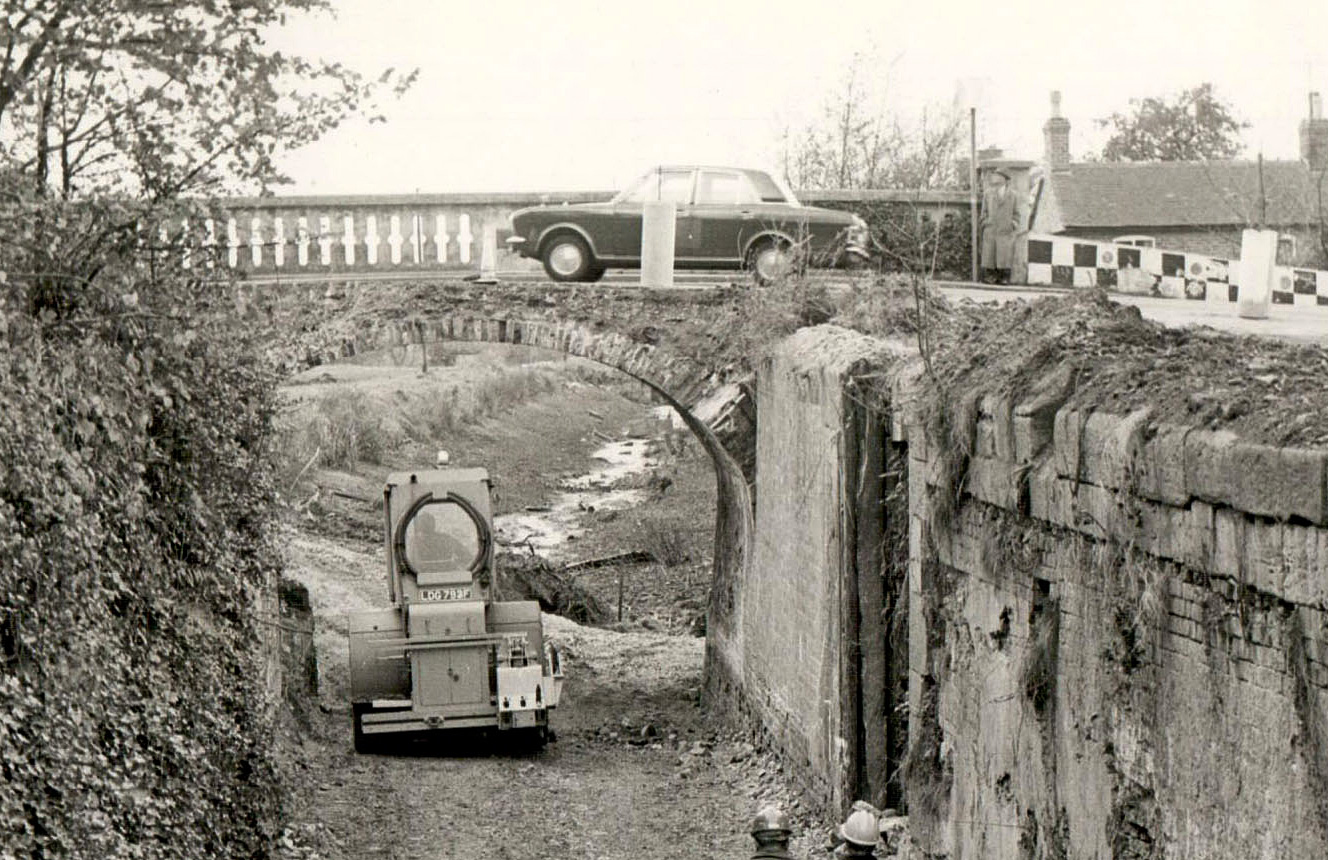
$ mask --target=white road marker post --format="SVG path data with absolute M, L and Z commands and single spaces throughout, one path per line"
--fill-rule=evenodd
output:
M 1268 318 L 1278 240 L 1278 232 L 1271 230 L 1244 229 L 1242 236 L 1241 255 L 1239 266 L 1237 314 L 1241 318 L 1263 319 Z
M 652 201 L 643 204 L 642 231 L 641 286 L 648 288 L 670 288 L 674 286 L 674 253 L 676 230 L 676 204 L 671 201 Z
M 482 230 L 482 243 L 480 259 L 480 272 L 476 282 L 480 284 L 498 284 L 498 279 L 496 273 L 497 239 L 497 226 L 492 223 L 484 223 Z

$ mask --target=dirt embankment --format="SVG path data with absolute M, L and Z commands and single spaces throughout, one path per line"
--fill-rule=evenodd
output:
M 334 470 L 310 466 L 298 479 L 300 504 L 289 524 L 287 570 L 308 586 L 316 617 L 321 695 L 305 726 L 289 734 L 284 765 L 308 788 L 299 794 L 285 848 L 288 858 L 516 858 L 741 857 L 751 853 L 748 818 L 763 802 L 783 802 L 796 814 L 778 764 L 706 718 L 698 703 L 704 639 L 684 634 L 704 605 L 713 512 L 713 479 L 700 451 L 685 454 L 661 439 L 649 471 L 624 478 L 611 488 L 640 490 L 634 507 L 601 509 L 590 499 L 556 555 L 561 566 L 642 548 L 657 561 L 588 566 L 569 573 L 616 617 L 620 590 L 625 618 L 617 630 L 584 626 L 546 614 L 546 633 L 562 648 L 569 680 L 553 722 L 559 739 L 538 755 L 478 745 L 461 750 L 417 745 L 383 757 L 357 755 L 350 749 L 345 611 L 386 602 L 377 489 L 386 470 L 429 460 L 435 447 L 447 447 L 461 462 L 485 464 L 499 479 L 498 513 L 540 513 L 581 476 L 605 465 L 589 456 L 609 441 L 661 430 L 648 405 L 622 397 L 609 382 L 562 366 L 547 369 L 552 385 L 455 426 L 446 440 L 395 435 L 386 418 L 377 432 L 389 439 L 376 463 L 359 460 Z M 292 429 L 319 412 L 315 400 L 356 390 L 365 397 L 353 414 L 381 416 L 385 403 L 416 416 L 415 397 L 432 397 L 470 372 L 436 369 L 423 379 L 416 369 L 321 369 L 311 382 L 294 387 L 304 402 L 289 416 Z M 798 842 L 803 857 L 824 846 L 824 829 L 809 823 Z M 336 434 L 328 431 L 301 444 L 323 445 Z M 298 451 L 292 471 L 305 466 L 311 451 Z

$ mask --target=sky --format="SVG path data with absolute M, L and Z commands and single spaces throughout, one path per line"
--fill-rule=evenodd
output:
M 337 15 L 293 20 L 270 40 L 279 48 L 336 60 L 367 74 L 418 67 L 420 76 L 410 92 L 383 105 L 384 124 L 353 119 L 282 162 L 293 183 L 278 194 L 387 193 L 478 191 L 612 190 L 660 163 L 705 163 L 780 169 L 781 133 L 816 121 L 827 101 L 841 90 L 856 57 L 880 109 L 915 123 L 922 110 L 948 110 L 959 104 L 978 108 L 978 147 L 997 146 L 1011 157 L 1038 159 L 1051 90 L 1060 90 L 1075 160 L 1101 148 L 1106 135 L 1094 121 L 1129 109 L 1130 99 L 1171 95 L 1206 81 L 1252 126 L 1244 135 L 1248 157 L 1298 158 L 1298 130 L 1311 88 L 1328 95 L 1328 3 L 1323 0 L 1011 0 L 1007 2 L 863 0 L 671 0 L 667 2 L 572 0 L 331 0 Z

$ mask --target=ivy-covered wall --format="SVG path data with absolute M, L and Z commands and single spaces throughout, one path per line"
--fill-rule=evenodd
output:
M 48 269 L 28 268 L 33 256 L 4 256 L 0 292 L 0 856 L 58 858 L 265 857 L 279 828 L 282 796 L 270 754 L 273 702 L 265 690 L 258 595 L 275 577 L 277 554 L 272 535 L 274 378 L 240 328 L 209 312 L 226 299 L 224 289 L 142 267 L 110 253 L 92 255 L 92 266 L 74 277 L 74 248 L 86 251 L 95 233 L 70 226 Z M 88 223 L 102 229 L 117 213 L 101 213 Z M 5 223 L 13 249 L 23 225 Z

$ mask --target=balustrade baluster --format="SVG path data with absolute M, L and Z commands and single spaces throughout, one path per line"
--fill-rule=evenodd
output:
M 284 265 L 285 253 L 285 238 L 284 217 L 279 214 L 274 217 L 273 230 L 274 256 L 274 266 L 279 268 Z
M 388 243 L 390 247 L 390 259 L 392 264 L 397 265 L 401 264 L 403 238 L 400 233 L 400 216 L 396 214 L 391 214 L 389 221 L 389 230 Z
M 447 259 L 447 249 L 449 237 L 446 231 L 446 216 L 444 212 L 438 211 L 435 216 L 436 231 L 434 237 L 437 261 L 440 265 L 446 263 Z
M 251 259 L 253 266 L 258 267 L 262 265 L 263 253 L 261 219 L 257 216 L 251 217 L 250 228 L 250 237 Z
M 229 267 L 234 268 L 238 266 L 239 253 L 239 240 L 237 223 L 235 218 L 231 217 L 227 219 L 227 262 Z
M 459 230 L 457 238 L 459 249 L 459 259 L 462 264 L 468 264 L 471 260 L 471 244 L 474 238 L 470 230 L 470 218 L 468 214 L 461 214 L 459 217 Z
M 355 260 L 355 238 L 354 219 L 353 215 L 345 215 L 343 219 L 343 245 L 345 256 L 345 262 L 347 266 L 353 265 Z
M 297 236 L 296 240 L 297 254 L 297 260 L 299 267 L 307 266 L 308 262 L 310 238 L 308 227 L 308 220 L 307 216 L 299 216 L 297 223 Z

